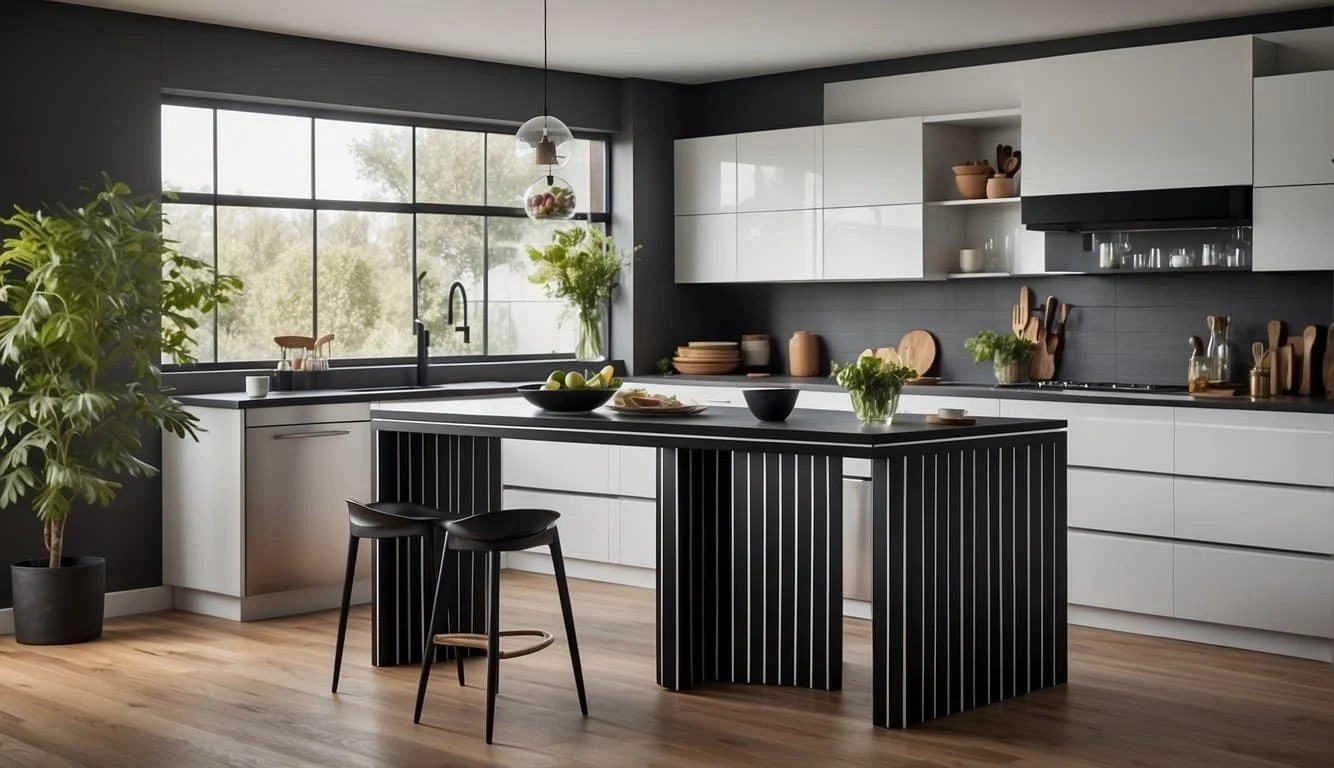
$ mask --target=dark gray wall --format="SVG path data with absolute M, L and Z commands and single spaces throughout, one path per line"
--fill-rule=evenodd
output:
M 0 210 L 60 203 L 79 204 L 104 171 L 141 192 L 160 192 L 160 102 L 165 91 L 448 116 L 514 125 L 535 114 L 541 102 L 541 70 L 267 34 L 33 0 L 12 0 L 5 4 L 7 40 L 0 48 L 0 68 L 12 77 L 11 102 L 0 143 Z M 77 509 L 69 524 L 66 552 L 107 556 L 109 590 L 123 590 L 161 584 L 161 485 L 157 479 L 128 482 L 110 509 Z M 620 82 L 614 79 L 552 73 L 550 107 L 573 127 L 610 132 L 620 128 Z M 0 609 L 11 605 L 9 562 L 43 556 L 39 525 L 28 509 L 21 505 L 0 511 Z M 160 459 L 160 440 L 149 434 L 143 457 L 155 464 Z M 671 244 L 651 243 L 654 252 L 671 251 Z

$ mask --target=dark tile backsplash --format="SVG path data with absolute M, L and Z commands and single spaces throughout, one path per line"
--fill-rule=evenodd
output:
M 1298 332 L 1307 324 L 1327 326 L 1334 321 L 1334 273 L 1171 273 L 1004 278 L 903 283 L 791 284 L 692 287 L 694 313 L 684 338 L 698 338 L 701 333 L 727 336 L 749 330 L 765 330 L 775 338 L 775 371 L 786 366 L 786 342 L 794 330 L 808 330 L 821 336 L 826 368 L 830 358 L 847 361 L 868 347 L 895 345 L 906 331 L 917 327 L 931 331 L 939 342 L 939 373 L 948 380 L 985 381 L 992 376 L 989 364 L 975 364 L 963 349 L 963 341 L 983 327 L 1005 332 L 1010 326 L 1010 312 L 1022 284 L 1032 288 L 1036 305 L 1051 294 L 1072 305 L 1064 350 L 1058 361 L 1057 378 L 1171 384 L 1184 380 L 1189 334 L 1207 339 L 1206 314 L 1230 314 L 1235 361 L 1250 362 L 1250 342 L 1265 339 L 1265 323 L 1280 318 Z

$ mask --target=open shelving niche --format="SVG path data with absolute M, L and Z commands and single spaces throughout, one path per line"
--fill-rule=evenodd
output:
M 949 264 L 948 278 L 1008 277 L 1012 274 L 1044 273 L 1045 240 L 1042 232 L 1030 232 L 1021 225 L 1019 189 L 1022 178 L 1022 167 L 1016 179 L 1016 196 L 1010 198 L 967 200 L 961 198 L 955 185 L 952 167 L 970 160 L 994 160 L 996 144 L 1008 144 L 1022 151 L 1022 119 L 1019 108 L 923 117 L 923 159 L 925 204 L 923 216 L 924 242 L 928 263 Z M 959 271 L 959 250 L 972 247 L 983 253 L 989 238 L 999 252 L 999 263 L 984 266 L 985 272 L 964 274 Z

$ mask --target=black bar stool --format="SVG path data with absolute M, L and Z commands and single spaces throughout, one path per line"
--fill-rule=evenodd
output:
M 347 498 L 350 531 L 345 581 L 343 587 L 331 692 L 337 692 L 353 583 L 355 574 L 359 540 L 417 537 L 425 538 L 429 546 L 433 546 L 435 532 L 446 513 L 428 506 L 406 502 L 374 502 L 366 505 Z
M 503 631 L 499 629 L 499 596 L 500 556 L 502 552 L 523 550 L 545 545 L 550 549 L 581 712 L 586 717 L 588 713 L 585 691 L 567 582 L 557 528 L 558 512 L 544 509 L 509 509 L 436 523 L 445 530 L 441 564 L 438 570 L 434 601 L 423 650 L 423 661 L 413 721 L 419 724 L 436 644 L 485 650 L 487 661 L 487 702 L 485 728 L 486 743 L 491 744 L 500 660 L 531 654 L 550 646 L 554 638 L 544 630 L 520 629 Z M 489 572 L 489 597 L 486 635 L 448 633 L 448 614 L 443 628 L 437 625 L 441 597 L 448 593 L 447 581 L 449 576 L 445 555 L 451 550 L 487 553 Z M 513 636 L 537 637 L 537 641 L 525 647 L 506 651 L 500 650 L 500 638 Z M 464 684 L 463 655 L 457 652 L 459 684 Z

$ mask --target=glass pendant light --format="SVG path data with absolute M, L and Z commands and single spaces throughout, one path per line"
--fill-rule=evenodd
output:
M 554 169 L 566 165 L 572 153 L 575 138 L 564 122 L 548 114 L 547 105 L 548 87 L 547 0 L 543 0 L 543 113 L 526 121 L 516 133 L 515 154 L 523 164 L 545 169 L 545 174 L 528 187 L 524 194 L 524 205 L 527 215 L 534 220 L 573 218 L 575 203 L 574 190 L 568 182 L 554 175 Z

